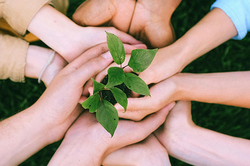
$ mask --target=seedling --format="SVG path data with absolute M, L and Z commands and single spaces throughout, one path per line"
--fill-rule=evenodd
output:
M 122 64 L 125 59 L 125 50 L 123 44 L 119 38 L 115 35 L 111 33 L 106 32 L 107 36 L 107 42 L 109 50 L 115 63 L 116 63 L 121 67 L 110 67 L 108 70 L 108 81 L 106 85 L 98 82 L 93 79 L 92 80 L 94 84 L 93 95 L 87 98 L 82 104 L 85 109 L 89 109 L 89 112 L 93 113 L 96 112 L 96 117 L 98 121 L 111 135 L 112 138 L 117 127 L 119 119 L 117 111 L 115 107 L 108 101 L 104 99 L 103 95 L 103 91 L 107 91 L 107 90 L 111 91 L 115 99 L 124 109 L 126 112 L 127 104 L 127 97 L 125 93 L 120 89 L 116 87 L 116 86 L 124 83 L 127 87 L 134 92 L 142 95 L 146 95 L 150 96 L 149 88 L 145 82 L 140 78 L 136 75 L 132 73 L 124 73 L 124 68 L 128 66 L 132 68 L 135 73 L 141 72 L 145 70 L 151 63 L 158 49 L 136 49 L 131 52 L 131 57 L 127 65 L 123 67 Z

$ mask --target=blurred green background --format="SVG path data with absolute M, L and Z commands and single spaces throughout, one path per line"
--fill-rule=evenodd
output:
M 221 105 L 196 102 L 192 102 L 192 113 L 194 122 L 199 126 L 233 136 L 250 139 L 250 130 L 249 126 L 250 122 L 250 113 L 248 109 Z M 249 59 L 250 53 L 250 35 L 246 36 L 242 41 L 230 40 L 196 60 L 189 65 L 184 70 L 184 72 L 201 73 L 237 71 L 244 71 L 250 69 L 250 63 Z M 45 89 L 44 84 L 38 84 L 36 79 L 26 79 L 26 83 L 15 83 L 8 80 L 0 80 L 0 120 L 7 118 L 32 105 L 41 95 Z M 183 0 L 180 5 L 176 10 L 172 18 L 172 22 L 176 33 L 177 38 L 179 38 L 200 20 L 204 15 L 210 11 L 210 7 L 214 0 L 196 1 Z M 46 147 L 20 165 L 23 166 L 43 166 L 47 164 L 61 142 L 58 142 Z M 75 10 L 84 0 L 70 0 L 70 4 L 67 16 L 70 18 Z M 187 164 L 173 158 L 170 158 L 173 166 L 182 166 Z M 45 46 L 40 42 L 34 44 Z

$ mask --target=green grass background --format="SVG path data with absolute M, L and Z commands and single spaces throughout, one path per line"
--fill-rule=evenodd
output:
M 194 122 L 198 125 L 209 129 L 233 136 L 250 139 L 250 130 L 249 126 L 250 122 L 250 114 L 249 109 L 221 105 L 196 102 L 192 102 L 192 113 Z M 196 60 L 189 65 L 184 70 L 184 72 L 201 73 L 237 71 L 244 71 L 250 69 L 250 63 L 249 59 L 250 49 L 250 37 L 249 35 L 240 41 L 230 40 Z M 36 79 L 26 79 L 26 83 L 15 83 L 8 80 L 0 80 L 0 120 L 7 118 L 32 105 L 41 95 L 46 87 L 42 84 L 38 84 Z M 176 10 L 172 18 L 172 22 L 175 30 L 177 38 L 179 38 L 200 20 L 205 14 L 209 12 L 210 7 L 214 0 L 196 1 L 183 0 L 180 5 Z M 21 164 L 21 166 L 43 166 L 47 164 L 61 142 L 57 142 L 44 148 Z M 68 16 L 70 19 L 76 8 L 84 0 L 70 0 L 70 6 L 68 12 Z M 182 166 L 187 164 L 173 158 L 170 158 L 173 166 Z M 40 41 L 36 45 L 44 45 Z

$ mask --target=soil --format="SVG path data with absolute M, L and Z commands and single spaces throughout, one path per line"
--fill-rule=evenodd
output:
M 106 90 L 102 91 L 103 100 L 104 99 L 108 101 L 113 104 L 113 105 L 117 103 L 111 91 L 109 90 Z M 123 83 L 121 84 L 114 87 L 116 87 L 122 90 L 127 96 L 127 97 L 131 97 L 131 90 L 127 88 L 127 86 Z M 107 84 L 108 80 L 108 76 L 107 74 L 101 82 L 102 83 L 105 85 Z

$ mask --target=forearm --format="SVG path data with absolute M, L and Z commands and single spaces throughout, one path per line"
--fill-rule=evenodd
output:
M 0 148 L 1 146 L 0 155 L 1 165 L 17 165 L 19 164 L 44 147 L 49 144 L 48 128 L 43 124 L 42 120 L 36 110 L 29 108 L 11 117 L 0 122 Z
M 35 78 L 38 79 L 43 69 L 47 64 L 49 59 L 50 59 L 53 52 L 53 50 L 41 47 L 35 46 L 31 46 L 31 44 L 28 48 L 26 60 L 25 71 L 25 77 Z M 41 79 L 45 84 L 47 87 L 57 73 L 67 64 L 66 62 L 59 54 L 55 53 L 55 55 L 50 64 L 46 67 L 44 72 L 41 77 Z
M 181 73 L 174 76 L 175 83 L 177 86 L 178 91 L 176 99 L 178 100 L 199 101 L 199 102 L 214 103 L 229 105 L 243 107 L 250 108 L 250 104 L 249 102 L 250 98 L 250 94 L 245 92 L 250 91 L 249 83 L 250 79 L 250 74 L 249 70 L 244 72 L 235 72 L 219 73 L 197 74 Z
M 34 17 L 30 23 L 27 29 L 31 32 L 53 49 L 55 50 L 61 55 L 68 61 L 72 61 L 73 60 L 71 56 L 69 55 L 80 55 L 82 52 L 77 49 L 80 46 L 86 46 L 79 42 L 82 36 L 78 34 L 77 33 L 81 28 L 61 13 L 49 5 L 44 5 Z
M 183 68 L 191 62 L 209 51 L 235 36 L 237 35 L 237 31 L 233 23 L 229 17 L 220 9 L 216 8 L 212 10 L 201 20 L 182 37 L 175 42 L 172 46 L 174 48 L 178 50 L 179 50 L 178 58 Z
M 171 143 L 171 147 L 168 148 L 168 152 L 174 157 L 193 165 L 249 165 L 250 163 L 249 154 L 250 156 L 250 142 L 249 140 L 233 137 L 202 128 L 197 126 L 196 126 L 186 132 L 182 132 L 184 134 L 176 135 L 170 139 Z

